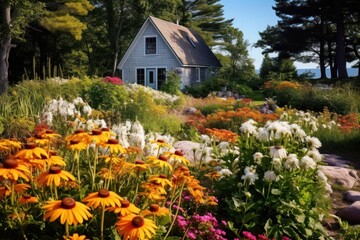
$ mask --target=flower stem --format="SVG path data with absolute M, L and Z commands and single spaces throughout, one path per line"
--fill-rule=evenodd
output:
M 105 206 L 102 207 L 101 223 L 101 230 L 100 228 L 101 234 L 100 232 L 101 236 L 101 240 L 105 239 L 104 238 L 104 222 L 105 210 Z
M 67 221 L 66 220 L 65 227 L 65 234 L 67 240 L 69 237 L 69 226 Z
M 11 184 L 11 206 L 15 205 L 14 204 L 14 198 L 15 192 L 14 188 L 15 184 L 15 181 L 12 181 Z
M 95 146 L 94 161 L 93 170 L 92 181 L 92 185 L 91 189 L 94 190 L 95 185 L 96 169 L 97 162 L 98 148 L 99 147 Z

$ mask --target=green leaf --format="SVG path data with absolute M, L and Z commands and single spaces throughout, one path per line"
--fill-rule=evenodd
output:
M 306 216 L 303 214 L 298 215 L 296 216 L 296 220 L 300 223 L 304 223 Z
M 272 189 L 271 192 L 273 195 L 280 195 L 282 192 L 278 189 Z

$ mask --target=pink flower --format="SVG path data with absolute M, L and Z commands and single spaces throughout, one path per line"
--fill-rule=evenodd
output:
M 102 80 L 105 82 L 111 83 L 117 85 L 121 85 L 125 83 L 120 79 L 121 78 L 115 77 L 107 76 Z
M 281 240 L 291 240 L 291 239 L 285 236 L 282 236 Z
M 266 236 L 262 234 L 258 234 L 257 237 L 259 240 L 269 240 Z
M 257 236 L 254 236 L 251 232 L 245 231 L 242 232 L 242 233 L 246 239 L 251 240 L 257 240 L 256 237 Z

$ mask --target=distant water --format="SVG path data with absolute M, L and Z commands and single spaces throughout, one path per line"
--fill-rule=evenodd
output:
M 320 78 L 321 74 L 320 73 L 320 69 L 318 68 L 314 69 L 297 69 L 298 76 L 299 75 L 308 72 L 309 72 L 315 75 L 312 77 L 315 79 Z M 353 77 L 358 76 L 358 69 L 356 68 L 347 68 L 348 75 L 349 77 Z M 331 75 L 330 70 L 328 67 L 326 70 L 326 75 L 329 79 Z

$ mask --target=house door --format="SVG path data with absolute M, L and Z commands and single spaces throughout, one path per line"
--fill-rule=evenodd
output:
M 153 89 L 157 89 L 157 87 L 155 75 L 155 68 L 147 68 L 146 71 L 146 86 L 153 88 Z

